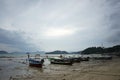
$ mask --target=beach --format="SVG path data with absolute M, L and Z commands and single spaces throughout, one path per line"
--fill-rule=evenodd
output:
M 45 59 L 45 61 L 44 65 L 42 69 L 41 68 L 29 67 L 29 66 L 25 59 L 19 58 L 0 58 L 0 80 L 120 80 L 120 58 L 114 58 L 111 60 L 97 60 L 83 61 L 79 63 L 74 63 L 72 66 L 68 65 L 61 65 L 49 64 L 51 63 L 47 60 L 49 59 Z

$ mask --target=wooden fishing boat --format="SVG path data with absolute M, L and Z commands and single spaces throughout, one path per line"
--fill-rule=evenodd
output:
M 50 60 L 51 64 L 55 64 L 68 65 L 72 65 L 73 63 L 74 62 L 70 59 L 52 59 Z
M 38 60 L 30 58 L 29 59 L 29 66 L 35 67 L 39 67 L 42 68 L 44 61 L 44 59 Z
M 89 61 L 89 57 L 76 57 L 74 58 L 70 58 L 74 63 L 78 63 L 82 61 Z
M 90 58 L 88 57 L 81 57 L 81 61 L 89 61 Z
M 78 63 L 81 62 L 81 58 L 79 57 L 75 58 L 71 58 L 72 61 L 76 63 L 77 61 Z
M 111 60 L 113 58 L 110 56 L 105 56 L 101 57 L 94 57 L 95 60 Z
M 50 62 L 52 59 L 56 59 L 54 58 L 47 58 Z

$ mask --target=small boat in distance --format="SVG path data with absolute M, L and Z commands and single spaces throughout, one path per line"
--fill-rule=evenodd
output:
M 68 65 L 72 65 L 73 63 L 74 62 L 70 59 L 57 59 L 54 58 L 50 59 L 51 64 L 55 64 Z

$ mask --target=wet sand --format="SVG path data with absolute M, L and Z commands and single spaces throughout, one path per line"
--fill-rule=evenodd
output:
M 5 62 L 5 59 L 3 64 L 0 59 L 0 63 L 2 63 L 0 66 L 0 73 L 3 73 L 0 76 L 0 80 L 9 80 L 9 79 L 11 75 L 11 80 L 120 80 L 120 58 L 114 58 L 113 60 L 103 61 L 96 60 L 92 60 L 84 62 L 79 63 L 75 63 L 71 66 L 67 65 L 56 65 L 50 64 L 48 60 L 47 60 L 42 69 L 38 68 L 30 67 L 26 64 L 24 64 L 24 60 L 17 60 L 13 59 L 9 60 L 7 58 Z

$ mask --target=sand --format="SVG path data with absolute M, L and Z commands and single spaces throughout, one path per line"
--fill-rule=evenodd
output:
M 8 73 L 10 73 L 7 79 L 6 80 L 10 80 L 8 79 L 11 75 L 11 80 L 120 80 L 120 58 L 113 58 L 113 60 L 100 61 L 98 60 L 92 60 L 84 62 L 79 63 L 75 63 L 71 66 L 65 65 L 57 65 L 49 64 L 45 64 L 42 69 L 38 68 L 30 67 L 26 64 L 15 62 L 14 63 L 14 64 L 18 64 L 16 65 L 18 66 L 12 67 L 12 72 L 16 72 L 14 73 L 16 74 L 12 73 L 12 74 L 9 72 L 4 72 L 4 69 L 1 68 L 4 68 L 0 66 L 0 72 L 3 72 L 7 74 Z M 0 80 L 5 80 L 4 77 L 3 76 Z M 10 62 L 9 60 L 9 63 L 14 61 L 15 60 L 11 60 Z M 19 64 L 19 66 L 17 65 Z M 17 72 L 19 73 L 16 73 Z

